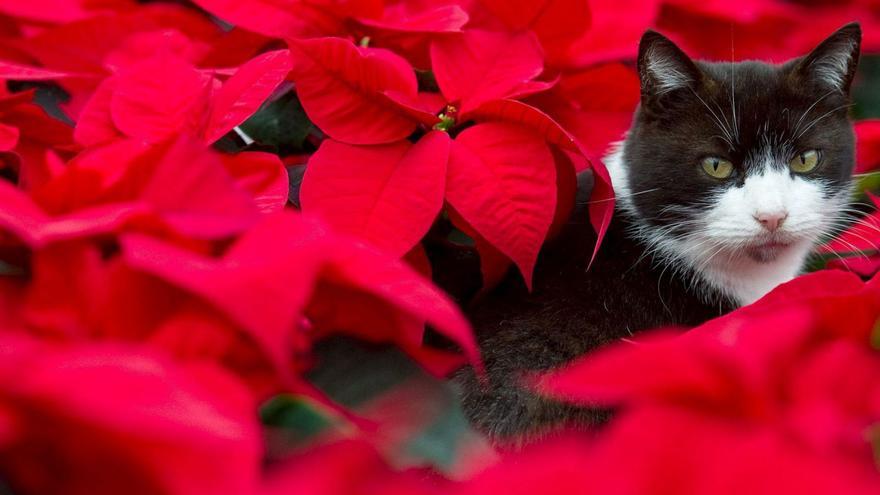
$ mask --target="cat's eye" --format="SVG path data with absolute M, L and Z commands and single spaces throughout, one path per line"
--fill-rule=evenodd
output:
M 734 169 L 733 164 L 729 161 L 721 158 L 713 157 L 707 157 L 702 162 L 702 167 L 705 173 L 714 178 L 719 179 L 724 179 L 729 178 L 732 174 Z
M 821 159 L 821 156 L 818 150 L 810 150 L 802 153 L 792 159 L 789 164 L 791 170 L 797 173 L 807 173 L 815 169 L 818 165 Z

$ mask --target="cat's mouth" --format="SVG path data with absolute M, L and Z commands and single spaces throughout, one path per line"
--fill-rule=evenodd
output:
M 746 248 L 746 254 L 755 261 L 762 263 L 768 263 L 774 261 L 794 243 L 775 239 L 771 240 L 762 241 Z

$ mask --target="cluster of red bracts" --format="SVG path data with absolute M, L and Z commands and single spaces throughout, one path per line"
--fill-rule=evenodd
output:
M 805 52 L 835 27 L 856 17 L 864 24 L 866 52 L 880 51 L 880 11 L 872 1 L 827 2 L 646 0 L 248 0 L 140 3 L 133 0 L 0 0 L 0 148 L 0 485 L 16 494 L 145 493 L 191 494 L 376 493 L 870 493 L 880 484 L 872 451 L 880 434 L 880 360 L 875 349 L 880 287 L 839 272 L 821 272 L 793 282 L 753 305 L 682 336 L 620 344 L 550 376 L 534 377 L 535 388 L 563 400 L 617 407 L 618 416 L 598 435 L 552 439 L 499 459 L 473 458 L 453 482 L 432 471 L 394 471 L 351 416 L 303 378 L 313 362 L 312 345 L 333 333 L 396 346 L 438 376 L 465 362 L 481 366 L 470 328 L 457 306 L 430 283 L 430 266 L 420 242 L 442 214 L 476 242 L 487 283 L 515 265 L 528 283 L 539 249 L 572 208 L 575 172 L 591 168 L 597 179 L 591 218 L 600 234 L 608 226 L 614 197 L 600 158 L 609 143 L 622 137 L 640 95 L 633 65 L 639 36 L 648 27 L 660 27 L 697 56 L 780 60 Z M 296 212 L 288 203 L 288 166 L 301 164 L 305 157 L 256 151 L 223 152 L 215 145 L 276 97 L 292 91 L 316 128 Z M 268 468 L 258 405 L 282 391 L 328 407 L 353 424 L 348 442 L 313 448 Z M 859 123 L 861 172 L 880 165 L 876 124 Z M 422 346 L 426 323 L 460 348 L 461 355 Z M 864 237 L 869 249 L 879 230 L 864 225 L 828 249 L 842 252 Z M 38 102 L 47 81 L 65 92 L 62 103 Z

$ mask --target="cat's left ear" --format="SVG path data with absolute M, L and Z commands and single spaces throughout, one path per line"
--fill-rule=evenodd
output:
M 860 53 L 861 39 L 861 29 L 859 23 L 851 23 L 844 26 L 827 38 L 812 51 L 798 62 L 795 70 L 805 79 L 828 89 L 848 93 L 857 68 Z

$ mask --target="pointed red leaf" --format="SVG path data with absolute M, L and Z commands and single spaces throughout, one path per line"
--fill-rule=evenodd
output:
M 467 14 L 459 5 L 446 5 L 427 10 L 420 10 L 412 13 L 405 2 L 387 7 L 384 16 L 380 19 L 357 19 L 363 25 L 375 28 L 392 31 L 415 33 L 443 33 L 460 32 L 469 19 Z
M 388 145 L 360 147 L 327 140 L 311 158 L 304 178 L 300 197 L 304 212 L 319 215 L 337 229 L 360 237 L 395 256 L 402 256 L 416 245 L 428 231 L 442 207 L 445 187 L 446 164 L 448 160 L 450 141 L 445 132 L 433 131 L 413 145 L 406 141 Z
M 157 57 L 128 68 L 117 76 L 114 90 L 110 103 L 110 110 L 113 122 L 119 130 L 128 136 L 156 142 L 183 131 L 197 132 L 203 124 L 212 88 L 212 77 L 204 75 L 187 63 L 175 57 Z
M 528 128 L 545 139 L 549 143 L 570 151 L 578 151 L 579 147 L 574 138 L 548 115 L 536 108 L 520 101 L 508 99 L 501 99 L 488 102 L 483 104 L 468 114 L 468 117 L 481 122 L 505 122 Z
M 387 50 L 355 47 L 350 41 L 338 38 L 323 38 L 290 42 L 293 64 L 290 78 L 296 83 L 296 91 L 308 116 L 320 129 L 338 141 L 354 144 L 385 144 L 405 138 L 415 130 L 417 122 L 413 117 L 390 102 L 383 93 L 391 91 L 413 97 L 417 95 L 417 83 L 414 71 L 406 60 Z
M 64 23 L 78 20 L 102 12 L 109 12 L 115 10 L 121 10 L 133 7 L 133 2 L 129 0 L 103 0 L 99 2 L 93 2 L 85 0 L 43 0 L 39 2 L 0 2 L 0 12 L 14 17 L 18 17 L 42 23 Z
M 331 12 L 340 17 L 363 18 L 373 19 L 381 17 L 386 7 L 386 0 L 305 0 L 305 2 L 325 10 Z
M 255 113 L 263 103 L 286 77 L 291 67 L 290 54 L 288 50 L 278 50 L 260 55 L 241 66 L 232 77 L 227 80 L 212 99 L 211 115 L 204 133 L 207 142 L 212 143 L 221 137 Z
M 173 30 L 189 38 L 190 45 L 197 40 L 210 40 L 221 32 L 218 26 L 197 10 L 178 5 L 163 2 L 146 5 L 142 4 L 134 11 L 108 15 L 97 15 L 74 22 L 43 29 L 22 41 L 18 46 L 39 61 L 42 66 L 59 71 L 90 74 L 94 77 L 105 77 L 111 64 L 112 53 L 126 49 L 127 41 L 137 33 Z M 155 54 L 168 46 L 160 43 L 157 47 L 143 46 L 146 53 Z M 133 53 L 122 57 L 130 60 Z M 71 81 L 65 80 L 63 84 L 69 85 Z
M 257 220 L 257 211 L 250 197 L 243 191 L 237 188 L 232 178 L 224 169 L 218 156 L 200 143 L 185 138 L 177 141 L 153 164 L 136 165 L 150 168 L 148 177 L 134 178 L 141 188 L 136 198 L 149 204 L 162 215 L 163 219 L 178 231 L 193 237 L 217 238 L 239 233 Z M 155 155 L 146 155 L 141 161 L 155 159 Z
M 543 99 L 539 105 L 577 139 L 593 158 L 604 156 L 612 143 L 622 140 L 625 132 L 632 123 L 632 115 L 640 99 L 640 82 L 635 70 L 620 63 L 614 63 L 593 67 L 587 70 L 568 74 L 561 79 L 556 92 L 552 97 Z
M 287 170 L 278 155 L 262 152 L 241 152 L 234 155 L 221 154 L 220 157 L 226 170 L 235 180 L 238 187 L 250 193 L 258 210 L 264 213 L 274 212 L 283 209 L 287 203 L 290 184 Z
M 477 232 L 504 254 L 516 263 L 529 287 L 538 253 L 546 237 L 554 216 L 557 194 L 554 159 L 543 137 L 521 127 L 500 123 L 488 123 L 474 126 L 462 132 L 453 143 L 447 175 L 447 200 Z
M 28 66 L 12 62 L 0 60 L 0 79 L 26 80 L 33 81 L 58 79 L 76 76 L 74 74 L 50 70 L 40 67 Z
M 584 68 L 594 64 L 628 59 L 633 61 L 637 55 L 639 40 L 645 30 L 655 25 L 663 0 L 589 0 L 592 13 L 592 24 L 587 32 L 569 48 L 568 56 L 554 61 L 556 65 L 574 68 Z
M 871 255 L 880 253 L 880 211 L 875 210 L 857 221 L 846 230 L 821 247 L 822 252 L 859 255 L 871 254 Z M 876 207 L 880 207 L 880 198 L 868 192 L 868 197 Z
M 136 140 L 123 140 L 82 153 L 68 165 L 64 172 L 33 194 L 42 207 L 57 214 L 79 215 L 82 211 L 101 205 L 133 205 L 146 215 L 145 221 L 159 221 L 181 233 L 198 238 L 213 238 L 224 237 L 241 232 L 257 219 L 258 213 L 250 196 L 238 187 L 224 167 L 217 153 L 193 137 L 183 137 L 171 143 L 151 146 Z
M 81 112 L 74 131 L 74 138 L 76 142 L 85 146 L 94 146 L 116 140 L 124 137 L 117 128 L 111 117 L 111 103 L 116 87 L 116 78 L 110 77 L 101 82 L 83 108 Z
M 208 48 L 206 44 L 192 40 L 176 29 L 163 29 L 159 30 L 134 33 L 124 39 L 115 50 L 108 54 L 104 60 L 104 66 L 114 73 L 119 72 L 129 66 L 134 65 L 158 55 L 171 55 L 195 63 L 200 59 Z
M 3 371 L 0 401 L 4 420 L 10 421 L 12 438 L 4 437 L 2 466 L 6 481 L 27 493 L 119 493 L 131 490 L 134 483 L 141 490 L 169 493 L 223 492 L 250 493 L 258 479 L 262 447 L 254 400 L 236 378 L 209 364 L 184 367 L 161 355 L 128 346 L 110 345 L 44 346 L 5 335 L 0 341 L 0 352 L 5 362 L 14 363 L 19 375 Z M 110 469 L 95 469 L 95 465 L 114 466 Z
M 611 222 L 614 213 L 616 200 L 611 180 L 606 168 L 602 162 L 597 160 L 593 162 L 592 169 L 595 178 L 593 190 L 589 200 L 593 203 L 590 209 L 590 219 L 593 227 L 597 234 L 597 238 L 595 247 L 591 257 L 591 265 L 597 255 Z
M 431 127 L 440 122 L 439 114 L 446 107 L 446 100 L 440 95 L 436 93 L 426 92 L 420 92 L 415 96 L 393 91 L 387 91 L 383 94 L 388 98 L 390 104 L 397 105 L 401 110 L 414 119 L 427 127 Z
M 38 232 L 44 223 L 48 222 L 49 218 L 25 193 L 6 181 L 0 181 L 0 202 L 3 206 L 0 210 L 0 228 L 22 239 L 25 243 L 32 244 L 37 242 Z
M 0 204 L 4 204 L 0 211 L 0 230 L 10 234 L 28 246 L 37 248 L 52 242 L 92 236 L 114 231 L 135 215 L 145 213 L 145 209 L 131 203 L 95 206 L 70 214 L 52 217 L 44 211 L 30 198 L 20 190 L 5 181 L 0 181 Z
M 511 34 L 471 30 L 464 33 L 440 37 L 431 44 L 431 59 L 435 77 L 442 92 L 449 102 L 461 105 L 460 111 L 467 112 L 485 102 L 512 96 L 521 85 L 540 75 L 543 70 L 543 58 L 540 47 L 530 33 Z
M 304 251 L 284 250 L 290 246 L 267 249 L 279 234 L 288 236 L 290 223 L 278 222 L 277 216 L 269 218 L 242 238 L 222 260 L 208 258 L 144 236 L 127 235 L 122 238 L 121 243 L 126 265 L 138 271 L 150 274 L 203 299 L 241 328 L 257 343 L 279 373 L 283 381 L 290 383 L 294 375 L 291 356 L 295 329 L 311 291 L 319 260 L 305 255 Z
M 0 151 L 4 152 L 9 151 L 15 148 L 19 141 L 20 133 L 18 128 L 0 123 Z
M 856 156 L 857 160 L 857 165 L 854 173 L 859 174 L 873 171 L 880 168 L 880 119 L 867 119 L 855 123 L 857 150 Z
M 565 55 L 571 43 L 580 38 L 589 28 L 591 19 L 589 2 L 581 0 L 479 0 L 483 4 L 510 29 L 519 31 L 530 30 L 534 32 L 550 57 L 557 60 Z
M 195 4 L 207 11 L 232 24 L 251 31 L 273 37 L 284 38 L 299 36 L 312 36 L 333 34 L 342 30 L 340 20 L 323 8 L 310 5 L 304 0 L 255 0 L 244 2 L 237 0 L 194 0 Z
M 379 298 L 402 313 L 396 317 L 386 311 L 382 312 L 386 321 L 396 321 L 403 331 L 418 330 L 417 334 L 404 334 L 399 336 L 403 348 L 421 344 L 422 322 L 429 324 L 437 331 L 457 344 L 475 367 L 481 371 L 482 367 L 478 348 L 469 323 L 455 303 L 431 283 L 402 261 L 389 258 L 381 252 L 350 242 L 336 242 L 326 250 L 330 267 L 327 279 L 345 287 L 358 289 Z M 371 329 L 374 333 L 382 329 Z

